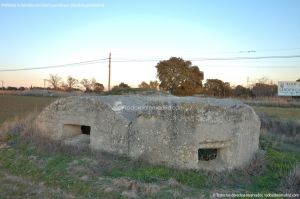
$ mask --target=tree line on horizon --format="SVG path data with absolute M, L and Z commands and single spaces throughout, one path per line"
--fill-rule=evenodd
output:
M 266 78 L 261 78 L 258 83 L 256 83 L 249 88 L 239 85 L 232 87 L 229 82 L 224 82 L 218 79 L 207 79 L 204 85 L 202 82 L 204 78 L 204 72 L 200 71 L 199 67 L 192 65 L 192 61 L 186 61 L 181 58 L 176 57 L 172 57 L 168 60 L 161 61 L 156 65 L 157 71 L 157 76 L 161 83 L 160 83 L 159 87 L 164 90 L 169 91 L 171 94 L 180 96 L 201 95 L 217 97 L 260 97 L 265 96 L 267 97 L 276 96 L 277 94 L 278 87 Z M 296 80 L 300 82 L 300 79 Z
M 267 97 L 276 96 L 277 94 L 278 87 L 266 78 L 261 78 L 258 83 L 256 83 L 249 88 L 239 85 L 232 87 L 229 82 L 224 82 L 219 79 L 207 79 L 204 85 L 202 82 L 204 78 L 204 72 L 200 70 L 198 66 L 193 65 L 191 61 L 186 61 L 181 58 L 175 57 L 171 57 L 170 59 L 161 61 L 155 66 L 157 70 L 157 76 L 158 80 L 148 82 L 143 81 L 137 86 L 141 89 L 161 90 L 166 91 L 173 95 L 180 96 L 184 96 L 201 95 L 217 97 Z M 46 88 L 50 89 L 70 92 L 71 91 L 83 90 L 79 87 L 83 87 L 85 92 L 91 92 L 100 93 L 104 91 L 105 87 L 94 78 L 90 79 L 85 78 L 80 81 L 70 76 L 64 82 L 60 76 L 51 74 L 50 73 L 48 81 L 52 88 Z M 122 81 L 120 84 L 113 87 L 112 90 L 130 89 L 131 87 Z M 25 87 L 15 88 L 17 87 L 7 87 L 7 90 L 25 90 Z M 45 89 L 40 87 L 39 87 L 34 88 Z M 300 82 L 300 78 L 296 81 Z

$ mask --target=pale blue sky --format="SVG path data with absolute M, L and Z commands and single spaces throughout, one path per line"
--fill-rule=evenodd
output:
M 117 0 L 65 1 L 53 0 L 33 1 L 25 0 L 21 1 L 15 0 L 6 1 L 0 0 L 0 3 L 20 3 L 99 3 L 105 6 L 96 8 L 6 8 L 0 7 L 0 69 L 7 69 L 27 67 L 35 67 L 84 61 L 102 58 L 106 58 L 111 50 L 113 58 L 144 59 L 167 59 L 171 56 L 177 56 L 187 59 L 207 57 L 264 56 L 273 55 L 300 55 L 300 0 L 250 0 L 246 1 L 228 0 L 191 1 L 177 0 L 169 1 L 147 0 Z M 218 78 L 235 84 L 245 84 L 248 76 L 253 82 L 258 78 L 266 76 L 275 81 L 283 80 L 293 81 L 300 78 L 300 58 L 292 59 L 245 60 L 235 61 L 212 61 L 192 62 L 204 72 L 205 78 Z M 41 86 L 50 73 L 59 75 L 66 78 L 69 74 L 79 79 L 94 77 L 100 82 L 107 86 L 107 63 L 83 66 L 43 70 L 12 72 L 0 72 L 0 80 L 4 80 L 7 85 L 16 86 Z M 124 82 L 134 86 L 144 80 L 148 81 L 156 78 L 155 62 L 125 63 L 112 63 L 112 79 L 114 84 Z M 239 53 L 254 49 L 257 53 Z

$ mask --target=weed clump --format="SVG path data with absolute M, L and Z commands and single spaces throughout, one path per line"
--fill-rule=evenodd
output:
M 298 193 L 300 189 L 300 164 L 297 164 L 283 179 L 281 183 L 281 191 L 284 193 Z

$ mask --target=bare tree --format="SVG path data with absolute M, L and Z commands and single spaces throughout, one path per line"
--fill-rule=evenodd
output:
M 50 75 L 50 79 L 49 77 L 48 81 L 52 86 L 54 89 L 54 90 L 58 90 L 59 88 L 59 84 L 60 84 L 62 80 L 63 79 L 56 74 L 55 75 L 51 74 Z
M 93 77 L 90 81 L 91 86 L 91 90 L 94 90 L 97 83 L 97 80 L 94 78 Z
M 78 80 L 70 76 L 67 78 L 67 88 L 69 91 L 73 90 L 76 85 L 78 84 Z
M 85 92 L 90 92 L 92 89 L 91 82 L 87 79 L 82 79 L 80 83 L 85 87 Z

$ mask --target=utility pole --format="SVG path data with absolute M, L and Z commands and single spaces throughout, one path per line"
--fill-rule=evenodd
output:
M 109 71 L 108 84 L 108 91 L 110 91 L 110 87 L 111 75 L 111 51 L 109 54 Z
M 47 79 L 43 79 L 44 83 L 44 91 L 46 87 L 46 83 L 48 80 Z
M 250 86 L 249 81 L 250 83 L 250 79 L 248 75 L 247 77 L 247 88 L 251 87 Z

